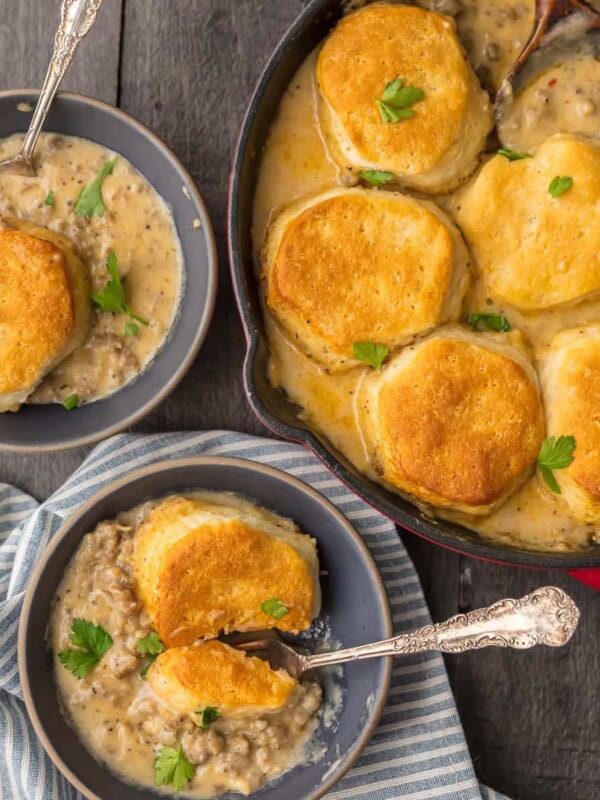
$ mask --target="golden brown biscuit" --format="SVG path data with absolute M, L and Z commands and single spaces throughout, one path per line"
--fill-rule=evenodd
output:
M 580 521 L 597 523 L 600 519 L 600 323 L 584 327 L 564 330 L 553 338 L 541 378 L 546 415 L 548 436 L 574 436 L 576 443 L 573 462 L 565 469 L 556 469 L 554 473 L 566 501 Z
M 449 326 L 427 339 L 405 349 L 389 363 L 381 375 L 373 374 L 364 381 L 359 400 L 360 423 L 377 469 L 386 483 L 427 503 L 473 514 L 487 514 L 504 501 L 530 474 L 544 437 L 544 423 L 536 373 L 524 353 L 507 342 L 505 336 L 472 333 L 457 326 Z
M 404 344 L 416 335 L 446 321 L 458 318 L 469 279 L 469 255 L 457 228 L 435 204 L 392 192 L 340 188 L 294 203 L 281 211 L 269 228 L 262 253 L 267 303 L 274 315 L 303 351 L 331 370 L 344 369 L 358 364 L 353 355 L 353 343 L 366 341 L 383 344 L 392 349 Z
M 192 714 L 207 707 L 214 707 L 225 717 L 259 714 L 280 709 L 286 702 L 298 684 L 285 670 L 274 671 L 264 660 L 249 656 L 219 641 L 208 641 L 192 646 L 174 647 L 161 653 L 148 671 L 148 681 L 152 689 L 169 707 L 182 714 Z
M 533 157 L 511 162 L 501 155 L 494 156 L 483 168 L 472 184 L 462 189 L 455 201 L 454 212 L 476 261 L 483 272 L 488 293 L 499 301 L 508 303 L 526 311 L 534 311 L 576 301 L 597 293 L 600 289 L 600 227 L 598 223 L 598 206 L 600 202 L 600 148 L 571 136 L 556 136 L 546 140 Z M 571 177 L 573 186 L 559 197 L 552 197 L 548 187 L 556 176 Z
M 369 5 L 343 18 L 326 40 L 318 57 L 316 76 L 320 94 L 320 121 L 331 155 L 342 168 L 351 170 L 378 169 L 393 172 L 402 185 L 428 192 L 450 191 L 473 171 L 493 124 L 489 98 L 479 84 L 456 33 L 454 22 L 436 13 L 414 7 L 381 3 Z M 413 105 L 414 117 L 394 123 L 384 121 L 375 98 L 383 97 L 386 85 L 398 78 L 425 92 L 424 98 Z
M 90 315 L 89 274 L 68 239 L 49 230 L 12 218 L 5 218 L 14 227 L 0 230 L 0 355 L 0 411 L 16 411 L 50 370 L 84 341 L 88 328 Z
M 296 633 L 309 627 L 321 608 L 315 540 L 304 534 L 290 521 L 246 503 L 241 507 L 212 503 L 197 499 L 178 496 L 166 499 L 153 509 L 137 531 L 135 557 L 137 590 L 163 642 L 169 646 L 189 644 L 199 638 L 213 638 L 221 632 L 255 630 L 275 628 Z M 262 603 L 275 597 L 289 610 L 281 619 L 275 619 L 260 609 Z

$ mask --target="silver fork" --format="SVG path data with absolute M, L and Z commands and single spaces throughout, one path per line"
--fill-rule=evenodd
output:
M 98 9 L 104 0 L 62 0 L 60 24 L 56 34 L 53 53 L 43 86 L 28 130 L 19 153 L 13 157 L 0 163 L 0 171 L 34 178 L 36 174 L 33 164 L 33 154 L 43 125 L 59 86 L 66 73 L 80 42 L 94 25 Z
M 491 646 L 526 649 L 539 645 L 558 647 L 565 645 L 575 632 L 580 616 L 576 604 L 564 591 L 556 587 L 542 587 L 519 599 L 503 599 L 488 607 L 455 616 L 442 623 L 428 625 L 420 629 L 387 640 L 336 651 L 311 654 L 302 653 L 275 637 L 257 639 L 234 644 L 236 648 L 259 655 L 267 660 L 274 669 L 283 669 L 296 678 L 315 668 L 369 658 L 435 651 L 447 653 L 459 653 Z

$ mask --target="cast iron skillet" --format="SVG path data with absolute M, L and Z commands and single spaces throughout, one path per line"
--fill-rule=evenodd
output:
M 235 292 L 248 346 L 244 364 L 244 384 L 249 404 L 263 424 L 281 437 L 302 442 L 312 450 L 332 472 L 364 500 L 403 527 L 427 539 L 453 550 L 477 557 L 503 563 L 530 567 L 582 570 L 600 566 L 600 546 L 575 553 L 545 553 L 513 546 L 486 542 L 475 533 L 455 524 L 429 519 L 418 508 L 364 476 L 323 436 L 299 418 L 299 408 L 290 402 L 282 391 L 272 388 L 267 377 L 268 347 L 263 324 L 253 263 L 251 233 L 253 199 L 257 173 L 265 141 L 280 100 L 298 67 L 335 24 L 342 12 L 345 0 L 312 0 L 279 43 L 258 83 L 243 124 L 234 158 L 230 187 L 228 228 L 230 261 Z M 593 579 L 588 573 L 586 583 Z

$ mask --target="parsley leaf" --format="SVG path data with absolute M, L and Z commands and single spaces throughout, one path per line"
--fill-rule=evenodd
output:
M 139 672 L 140 677 L 144 680 L 147 680 L 148 673 L 150 668 L 154 663 L 157 657 L 155 656 L 149 658 L 147 662 Z
M 556 176 L 549 185 L 548 191 L 553 198 L 559 197 L 571 188 L 573 184 L 573 179 L 568 176 Z
M 357 172 L 357 176 L 372 185 L 378 186 L 393 181 L 395 177 L 392 172 L 377 170 L 374 169 L 370 170 L 365 170 Z
M 201 716 L 201 726 L 204 730 L 208 729 L 210 725 L 222 716 L 221 712 L 215 707 L 208 706 L 203 709 L 198 709 L 195 713 Z
M 512 328 L 506 317 L 503 314 L 499 315 L 487 313 L 471 313 L 468 317 L 468 323 L 472 326 L 474 330 L 479 330 L 478 325 L 480 321 L 490 330 L 501 332 L 509 332 Z
M 405 86 L 403 79 L 397 78 L 387 84 L 381 98 L 373 97 L 378 106 L 382 118 L 385 122 L 396 123 L 403 119 L 414 117 L 416 113 L 411 107 L 425 97 L 425 93 L 422 89 L 412 86 Z
M 148 661 L 140 672 L 140 676 L 145 680 L 147 677 L 148 671 L 160 653 L 164 651 L 165 648 L 159 636 L 155 631 L 150 631 L 152 632 L 138 642 L 137 647 L 138 651 L 143 655 L 148 656 Z
M 353 352 L 356 359 L 367 364 L 380 371 L 382 370 L 382 366 L 385 359 L 389 353 L 389 349 L 385 345 L 368 342 L 357 342 L 353 344 Z
M 156 656 L 163 652 L 165 648 L 159 636 L 155 631 L 151 631 L 148 635 L 139 641 L 137 647 L 140 653 L 144 655 L 152 655 Z
M 124 327 L 124 336 L 136 336 L 139 334 L 140 330 L 137 324 L 132 322 L 127 322 Z
M 105 207 L 102 194 L 102 185 L 106 177 L 112 173 L 119 157 L 116 156 L 100 169 L 96 176 L 81 192 L 75 206 L 75 213 L 81 217 L 90 218 L 95 214 L 101 218 L 105 212 Z
M 154 761 L 155 781 L 157 786 L 172 785 L 177 792 L 181 791 L 194 776 L 196 771 L 195 765 L 188 761 L 183 753 L 181 742 L 177 749 L 169 747 L 162 747 L 159 752 Z
M 45 206 L 54 206 L 55 202 L 54 193 L 51 189 L 47 195 L 43 202 Z
M 543 480 L 554 493 L 561 494 L 561 490 L 553 471 L 559 469 L 563 469 L 567 467 L 574 461 L 574 457 L 573 453 L 576 446 L 576 442 L 574 436 L 563 436 L 557 437 L 554 436 L 546 438 L 542 444 L 537 460 Z
M 111 647 L 113 643 L 112 637 L 100 626 L 81 619 L 75 619 L 72 624 L 72 631 L 69 635 L 70 640 L 78 649 L 70 649 L 59 652 L 58 657 L 61 663 L 79 679 L 86 677 Z
M 92 653 L 82 650 L 69 649 L 64 651 L 59 652 L 58 656 L 61 663 L 79 679 L 86 677 L 94 668 L 98 662 L 97 657 Z
M 148 321 L 135 314 L 126 303 L 125 292 L 118 269 L 116 254 L 112 250 L 108 256 L 106 266 L 111 277 L 102 290 L 92 295 L 92 300 L 101 312 L 124 313 L 143 325 L 149 325 Z
M 62 404 L 66 410 L 71 410 L 75 408 L 79 405 L 79 396 L 76 394 L 71 394 L 64 400 Z
M 394 124 L 404 119 L 408 119 L 414 117 L 417 113 L 411 109 L 396 109 L 390 105 L 380 100 L 378 101 L 381 115 L 384 121 Z
M 383 94 L 381 99 L 389 102 L 393 101 L 397 94 L 402 88 L 404 86 L 404 82 L 401 78 L 396 78 L 386 84 Z
M 497 151 L 497 154 L 504 157 L 511 162 L 525 159 L 534 157 L 532 153 L 523 153 L 508 149 L 502 148 Z
M 276 598 L 271 598 L 260 604 L 260 609 L 266 614 L 277 620 L 279 620 L 286 616 L 289 612 L 289 610 L 286 606 L 282 604 L 280 600 Z

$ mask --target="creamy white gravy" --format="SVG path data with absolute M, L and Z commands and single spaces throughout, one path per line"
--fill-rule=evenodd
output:
M 134 534 L 157 501 L 151 501 L 99 524 L 93 532 L 87 534 L 68 565 L 53 600 L 47 640 L 55 660 L 55 678 L 62 711 L 92 754 L 125 780 L 149 786 L 156 791 L 153 761 L 162 746 L 175 747 L 181 742 L 185 756 L 196 766 L 196 772 L 183 794 L 206 799 L 232 790 L 247 795 L 299 763 L 313 762 L 323 755 L 323 747 L 314 734 L 319 718 L 327 728 L 333 725 L 343 701 L 338 672 L 324 677 L 328 701 L 322 706 L 322 687 L 313 679 L 304 679 L 283 708 L 276 712 L 239 719 L 219 719 L 205 732 L 193 718 L 174 712 L 153 693 L 139 672 L 146 662 L 137 650 L 137 643 L 151 631 L 150 619 L 135 595 L 133 569 Z M 78 679 L 61 664 L 55 654 L 72 646 L 68 637 L 76 617 L 101 625 L 115 641 L 101 662 L 84 679 Z M 189 496 L 257 513 L 267 522 L 281 524 L 282 519 L 234 494 L 213 492 L 194 492 Z M 314 623 L 309 649 L 319 650 L 319 643 L 331 644 L 327 626 L 322 619 Z
M 318 126 L 315 98 L 314 69 L 316 56 L 313 52 L 299 69 L 282 100 L 264 152 L 255 195 L 253 237 L 258 276 L 259 251 L 270 217 L 277 208 L 302 196 L 326 190 L 342 182 L 338 168 L 328 157 Z M 285 392 L 291 400 L 302 408 L 301 416 L 314 429 L 320 432 L 361 471 L 378 480 L 359 430 L 354 402 L 358 383 L 366 373 L 361 367 L 333 376 L 305 356 L 280 328 L 263 303 L 263 307 L 270 346 L 269 377 L 272 384 Z M 568 551 L 585 548 L 597 539 L 599 533 L 596 527 L 574 521 L 564 500 L 548 491 L 534 476 L 496 512 L 485 518 L 451 514 L 434 509 L 423 509 L 423 514 L 449 517 L 487 538 L 533 549 Z M 533 19 L 533 3 L 521 0 L 419 0 L 419 5 L 455 15 L 459 32 L 476 67 L 486 66 L 496 87 L 527 38 Z M 550 340 L 558 330 L 600 320 L 600 300 L 528 316 L 509 306 L 488 305 L 483 279 L 478 277 L 465 300 L 465 315 L 472 310 L 506 314 L 514 327 L 523 332 L 537 369 L 542 365 Z M 559 131 L 571 130 L 569 112 L 557 102 L 552 116 Z M 578 65 L 566 64 L 557 70 L 566 87 Z M 451 214 L 456 199 L 452 195 L 435 198 Z M 496 44 L 501 55 L 497 58 L 492 44 Z M 594 73 L 598 65 L 584 67 Z M 594 115 L 600 128 L 600 112 Z M 598 90 L 587 84 L 587 92 Z
M 524 91 L 517 94 L 513 104 L 499 128 L 499 133 L 504 145 L 518 151 L 532 152 L 549 136 L 556 133 L 569 133 L 600 141 L 600 59 L 589 53 L 567 58 L 536 77 Z
M 37 177 L 29 178 L 0 174 L 0 214 L 5 213 L 48 228 L 70 238 L 91 272 L 92 292 L 101 291 L 109 276 L 105 266 L 110 250 L 117 254 L 119 272 L 123 279 L 128 305 L 150 325 L 138 325 L 139 335 L 125 336 L 124 331 L 128 316 L 94 311 L 88 341 L 49 373 L 27 402 L 36 403 L 61 402 L 70 395 L 77 394 L 81 402 L 98 399 L 113 392 L 128 382 L 147 366 L 161 346 L 174 320 L 182 287 L 183 265 L 180 245 L 171 212 L 152 186 L 130 163 L 120 156 L 112 173 L 103 183 L 103 194 L 106 210 L 103 217 L 80 218 L 73 210 L 79 195 L 108 161 L 118 155 L 95 143 L 80 138 L 43 132 L 36 149 Z M 15 155 L 24 137 L 19 134 L 0 141 L 0 160 Z M 51 191 L 54 199 L 53 206 L 43 203 Z

